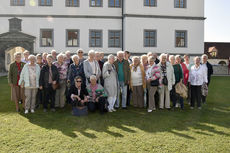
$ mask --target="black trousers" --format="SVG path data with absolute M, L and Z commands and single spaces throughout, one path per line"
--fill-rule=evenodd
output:
M 43 105 L 44 109 L 48 109 L 48 106 L 50 100 L 50 108 L 54 108 L 55 104 L 55 95 L 56 91 L 54 90 L 53 89 L 51 83 L 49 86 L 43 89 L 44 91 L 44 98 Z
M 191 85 L 191 107 L 195 107 L 195 100 L 197 103 L 197 107 L 201 107 L 201 86 L 195 86 Z
M 98 102 L 88 102 L 87 107 L 88 105 L 88 110 L 91 112 L 95 112 L 97 109 L 101 112 L 99 113 L 103 113 L 107 111 L 106 108 L 106 102 L 107 102 L 105 97 L 100 97 Z
M 44 94 L 43 96 L 43 91 L 39 89 L 38 90 L 36 97 L 36 108 L 41 104 L 43 103 L 43 98 Z

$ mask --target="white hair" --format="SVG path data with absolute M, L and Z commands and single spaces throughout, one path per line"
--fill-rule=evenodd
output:
M 35 60 L 36 58 L 36 56 L 31 54 L 32 55 L 29 55 L 28 59 L 30 60 L 34 58 Z
M 95 55 L 95 51 L 94 50 L 90 50 L 88 53 L 88 55 L 93 54 Z
M 26 49 L 23 53 L 23 55 L 30 52 L 28 50 L 27 51 Z
M 83 48 L 82 50 L 81 48 L 77 50 L 77 53 L 79 53 L 79 51 L 85 52 L 83 50 Z
M 63 57 L 64 59 L 65 55 L 66 54 L 61 53 L 57 55 L 57 60 L 59 57 Z
M 71 57 L 72 61 L 76 61 L 74 60 L 77 59 L 79 60 L 79 56 L 78 55 L 74 55 Z
M 108 54 L 108 59 L 114 58 L 116 57 L 112 54 L 110 54 L 109 56 Z
M 50 54 L 49 54 L 45 57 L 48 58 L 52 58 L 53 60 L 53 56 Z
M 69 50 L 64 53 L 66 54 L 70 54 L 71 52 Z
M 134 61 L 136 59 L 140 60 L 141 59 L 137 56 L 133 56 L 135 57 L 132 57 L 132 61 Z
M 160 61 L 162 61 L 162 58 L 165 57 L 167 58 L 167 54 L 163 53 L 159 56 Z
M 21 53 L 19 52 L 15 52 L 14 54 L 14 58 L 16 58 L 16 56 L 20 55 L 21 57 Z
M 90 78 L 90 80 L 94 80 L 93 79 L 97 80 L 96 76 L 95 75 L 91 75 Z
M 169 56 L 169 60 L 170 62 L 173 57 L 175 60 L 175 56 L 173 55 L 171 55 Z
M 181 56 L 180 55 L 176 55 L 175 58 L 175 59 L 180 58 L 181 60 Z
M 52 50 L 51 53 L 51 55 L 54 51 L 56 54 L 56 50 Z
M 197 58 L 200 59 L 200 58 L 201 57 L 197 56 L 195 57 L 194 58 L 194 62 Z
M 201 57 L 203 60 L 203 57 L 206 57 L 208 60 L 208 56 L 205 54 L 204 53 Z
M 124 52 L 122 51 L 118 51 L 117 53 L 117 57 L 119 54 L 124 54 Z

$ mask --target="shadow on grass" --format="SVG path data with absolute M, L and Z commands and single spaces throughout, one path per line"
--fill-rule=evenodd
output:
M 195 133 L 208 136 L 211 136 L 215 134 L 220 135 L 230 136 L 229 134 L 221 131 L 217 131 L 212 125 L 215 125 L 228 128 L 230 127 L 228 121 L 223 119 L 223 118 L 230 115 L 230 113 L 222 112 L 216 110 L 212 110 L 207 108 L 202 110 L 168 111 L 158 111 L 151 113 L 147 113 L 146 110 L 141 109 L 131 108 L 128 110 L 119 110 L 118 112 L 101 115 L 98 113 L 92 113 L 87 116 L 83 117 L 77 117 L 71 116 L 70 111 L 70 107 L 66 110 L 59 110 L 54 113 L 49 112 L 44 114 L 40 109 L 36 114 L 22 115 L 25 117 L 33 124 L 40 126 L 47 129 L 55 129 L 70 137 L 74 138 L 78 136 L 77 133 L 80 133 L 86 137 L 93 139 L 98 137 L 94 134 L 94 131 L 98 132 L 102 132 L 115 137 L 124 137 L 128 133 L 137 133 L 136 129 L 138 129 L 149 133 L 164 132 L 168 132 L 183 138 L 194 140 L 197 138 L 186 134 L 184 131 L 188 131 L 192 129 L 196 130 Z M 218 119 L 222 118 L 222 120 Z

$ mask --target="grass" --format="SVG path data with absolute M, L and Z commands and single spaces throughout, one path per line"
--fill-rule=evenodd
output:
M 175 111 L 158 110 L 152 113 L 148 113 L 143 109 L 129 108 L 129 110 L 120 110 L 115 113 L 110 113 L 102 116 L 98 113 L 90 114 L 85 117 L 75 117 L 70 114 L 70 107 L 64 110 L 59 110 L 54 113 L 43 113 L 42 109 L 37 110 L 35 114 L 24 115 L 23 113 L 16 113 L 14 103 L 10 101 L 10 90 L 5 77 L 0 77 L 0 152 L 28 152 L 32 153 L 41 152 L 59 152 L 63 153 L 78 152 L 144 152 L 197 152 L 204 153 L 209 152 L 230 153 L 230 77 L 213 77 L 209 91 L 207 103 L 202 110 L 190 110 L 187 104 L 184 111 L 177 110 Z

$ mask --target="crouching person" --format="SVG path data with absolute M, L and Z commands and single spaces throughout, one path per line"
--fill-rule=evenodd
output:
M 107 113 L 107 104 L 106 95 L 104 91 L 104 88 L 99 84 L 97 84 L 97 79 L 95 75 L 91 75 L 93 76 L 90 76 L 90 84 L 87 85 L 88 95 L 89 93 L 88 106 L 88 110 L 92 112 L 95 112 L 98 108 L 100 112 L 102 114 L 104 114 L 106 111 Z
M 73 80 L 75 81 L 75 85 L 72 85 L 70 89 L 70 93 L 72 102 L 72 114 L 75 116 L 83 116 L 88 114 L 88 110 L 87 105 L 88 100 L 87 99 L 88 93 L 84 85 L 82 85 L 82 78 L 79 76 L 78 76 Z

